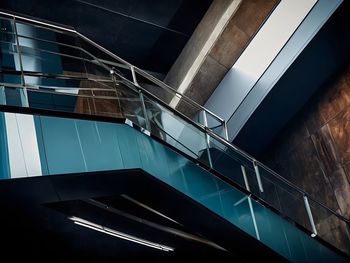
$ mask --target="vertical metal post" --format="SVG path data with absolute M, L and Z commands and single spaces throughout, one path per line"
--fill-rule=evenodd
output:
M 241 164 L 241 168 L 244 181 L 246 189 L 250 192 L 250 189 L 246 173 L 245 167 L 242 165 Z
M 259 168 L 255 160 L 254 159 L 253 164 L 254 168 L 257 181 L 260 192 L 264 192 L 264 191 L 261 179 L 260 174 Z
M 206 127 L 208 127 L 208 124 L 206 112 L 205 110 L 200 111 L 202 112 L 203 121 L 203 125 Z
M 132 64 L 130 67 L 132 75 L 133 81 L 133 83 L 137 86 L 139 86 L 136 75 L 134 66 Z
M 227 141 L 229 140 L 228 130 L 227 125 L 227 123 L 224 119 L 223 124 L 224 132 L 224 136 Z
M 146 124 L 146 129 L 149 131 L 151 131 L 150 126 L 150 124 L 147 112 L 145 103 L 143 94 L 141 90 L 138 90 L 142 109 L 144 116 Z
M 308 216 L 309 220 L 312 230 L 313 234 L 312 232 L 311 236 L 314 237 L 317 235 L 317 232 L 313 217 L 312 213 L 307 196 L 305 195 L 303 195 L 304 203 Z
M 248 203 L 249 207 L 253 222 L 254 228 L 256 235 L 257 239 L 260 240 L 260 237 L 256 221 L 254 210 L 251 198 L 250 199 L 250 195 L 246 198 L 248 199 Z M 250 192 L 250 188 L 247 177 L 245 168 L 242 164 L 241 167 L 243 177 L 245 184 L 246 189 Z
M 24 103 L 22 103 L 24 107 L 29 107 L 29 103 L 28 99 L 27 90 L 25 84 L 24 76 L 23 67 L 22 55 L 20 49 L 20 45 L 18 35 L 16 22 L 16 18 L 14 16 L 13 19 L 15 32 L 16 42 L 17 51 L 19 59 L 21 74 L 21 80 L 23 88 L 22 89 L 24 93 Z
M 210 150 L 210 138 L 206 131 L 205 132 L 206 147 L 208 158 L 208 160 L 210 168 L 213 168 L 213 166 Z M 205 110 L 202 111 L 203 117 L 203 123 L 206 128 L 208 128 L 208 124 L 206 112 Z

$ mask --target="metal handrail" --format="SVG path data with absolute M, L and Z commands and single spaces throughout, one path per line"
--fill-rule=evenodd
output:
M 215 139 L 229 148 L 233 150 L 250 161 L 250 162 L 255 163 L 259 166 L 266 170 L 273 176 L 298 192 L 302 195 L 307 197 L 315 203 L 321 206 L 345 222 L 350 225 L 350 221 L 346 218 L 330 208 L 319 202 L 313 198 L 306 192 L 286 179 L 262 163 L 257 160 L 252 156 L 231 143 L 227 140 L 216 134 L 212 130 L 193 121 L 186 116 L 179 112 L 175 110 L 167 104 L 162 101 L 151 93 L 140 86 L 138 86 L 141 90 L 158 102 L 159 102 L 170 110 L 174 111 L 177 115 L 191 123 L 194 126 L 199 129 L 206 134 L 208 134 Z M 136 85 L 130 81 L 124 78 L 128 82 L 134 85 Z M 117 76 L 121 77 L 120 75 Z
M 133 65 L 125 60 L 106 49 L 98 44 L 79 32 L 74 29 L 70 29 L 63 26 L 57 26 L 51 23 L 47 22 L 40 21 L 36 19 L 29 18 L 0 11 L 0 14 L 12 17 L 17 19 L 37 23 L 46 26 L 76 34 L 77 35 L 89 43 L 107 54 L 123 64 L 134 68 L 136 72 L 140 74 L 161 88 L 169 90 L 177 95 L 177 96 L 203 111 L 207 112 L 209 114 L 219 121 L 224 124 L 225 120 L 199 104 L 183 94 L 179 93 L 179 92 L 163 82 L 154 77 L 150 74 Z M 92 55 L 84 49 L 77 47 L 90 55 Z M 100 59 L 96 58 L 97 60 L 101 61 Z
M 184 119 L 192 125 L 204 132 L 227 147 L 233 150 L 253 163 L 254 163 L 266 170 L 273 176 L 287 185 L 312 201 L 340 219 L 341 220 L 350 225 L 350 221 L 349 220 L 332 209 L 312 198 L 309 194 L 280 175 L 265 165 L 258 161 L 253 157 L 244 151 L 235 146 L 225 139 L 215 133 L 210 129 L 199 124 L 193 121 L 186 116 L 174 109 L 146 90 L 138 85 L 137 87 L 162 105 L 174 112 L 177 115 Z M 159 87 L 170 90 L 180 97 L 194 105 L 196 107 L 213 116 L 225 125 L 227 123 L 223 119 L 213 113 L 186 96 L 178 92 L 174 89 L 146 72 L 138 68 L 101 46 L 82 34 L 78 32 L 74 29 L 70 29 L 63 26 L 57 26 L 53 24 L 12 14 L 0 11 L 0 14 L 12 17 L 17 19 L 36 23 L 42 26 L 49 27 L 76 34 L 89 43 L 98 49 L 102 51 L 128 67 L 133 68 L 138 73 L 158 85 Z M 100 63 L 106 65 L 100 59 L 96 58 Z M 135 85 L 136 84 L 126 79 L 125 80 Z M 65 76 L 66 78 L 70 78 L 70 76 Z
M 350 225 L 350 221 L 346 218 L 335 211 L 314 199 L 306 192 L 283 177 L 262 163 L 257 160 L 253 157 L 244 151 L 238 148 L 229 142 L 208 129 L 206 129 L 206 132 L 211 136 L 222 143 L 226 146 L 232 149 L 238 153 L 242 155 L 248 159 L 252 162 L 256 162 L 258 165 L 266 170 L 272 175 L 276 178 L 282 181 L 290 187 L 292 188 L 301 194 L 306 196 L 310 199 L 317 204 L 321 206 L 345 222 Z

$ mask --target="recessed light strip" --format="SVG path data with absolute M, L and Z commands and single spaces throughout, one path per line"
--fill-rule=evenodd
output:
M 93 230 L 103 233 L 116 237 L 136 243 L 153 248 L 164 251 L 168 252 L 170 251 L 174 251 L 174 248 L 156 243 L 150 241 L 135 237 L 131 235 L 102 226 L 89 221 L 78 217 L 73 216 L 67 218 L 71 220 L 76 224 Z

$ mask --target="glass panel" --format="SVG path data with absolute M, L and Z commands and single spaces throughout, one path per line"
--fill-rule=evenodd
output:
M 11 74 L 0 73 L 0 83 L 3 83 L 20 84 L 22 83 L 22 79 L 20 75 L 17 75 L 20 74 L 19 71 L 18 74 Z
M 116 62 L 119 62 L 114 59 L 114 58 L 97 48 L 91 44 L 87 42 L 87 41 L 80 37 L 78 37 L 79 39 L 79 44 L 86 54 L 88 54 L 99 59 Z
M 317 234 L 324 240 L 348 254 L 350 253 L 350 247 L 346 244 L 350 244 L 350 235 L 349 226 L 342 220 L 326 209 L 314 202 L 313 200 L 309 199 L 309 202 L 314 221 L 317 230 Z M 336 211 L 339 213 L 341 211 Z
M 173 97 L 174 97 L 175 93 L 169 89 L 163 88 L 158 85 L 152 81 L 144 77 L 140 74 L 136 72 L 135 72 L 138 84 L 147 91 L 149 92 L 162 101 L 168 104 L 169 104 Z
M 233 155 L 229 153 L 226 146 L 221 143 L 210 137 L 209 141 L 210 151 L 213 167 L 217 171 L 221 174 L 225 176 L 241 186 L 241 187 L 246 188 L 244 180 L 241 166 L 242 162 Z M 249 169 L 247 166 L 245 169 Z
M 212 129 L 216 134 L 221 135 L 224 137 L 223 129 L 223 125 L 221 121 L 219 119 L 207 112 L 206 111 L 206 115 L 208 124 L 208 128 Z
M 96 79 L 111 79 L 110 71 L 111 70 L 101 63 L 95 60 L 84 60 L 85 68 L 86 66 L 86 71 L 88 75 L 89 78 Z
M 114 65 L 112 66 L 111 66 L 116 74 L 117 79 L 118 79 L 122 80 L 123 78 L 128 80 L 132 83 L 134 83 L 131 70 L 129 66 L 121 66 L 117 67 Z
M 21 107 L 26 107 L 27 103 L 26 104 L 26 99 L 25 92 L 23 88 L 18 88 L 10 87 L 0 86 L 0 104 L 5 105 Z
M 258 191 L 258 196 L 262 197 L 264 201 L 265 201 L 273 207 L 278 210 L 282 209 L 281 205 L 282 205 L 279 199 L 279 194 L 278 196 L 279 191 L 284 189 L 289 190 L 287 189 L 291 190 L 289 186 L 282 181 L 273 176 L 271 173 L 264 168 L 258 165 L 259 172 L 261 183 L 263 188 L 263 192 Z M 255 185 L 256 187 L 257 183 L 256 173 L 254 178 L 256 183 Z M 293 194 L 296 191 L 292 191 Z
M 17 51 L 17 47 L 15 44 L 11 43 L 0 42 L 0 67 L 3 71 L 4 69 L 11 70 L 15 70 L 19 71 L 21 70 L 19 57 Z
M 28 24 L 24 22 L 16 22 L 17 31 L 19 36 L 22 36 L 32 38 L 56 42 L 70 45 L 75 46 L 79 46 L 78 42 L 77 41 L 77 37 L 72 33 L 60 31 L 61 30 L 51 28 L 47 29 L 43 27 L 38 25 Z
M 270 172 L 259 166 L 259 171 L 261 186 L 263 191 L 261 191 L 255 169 L 251 169 L 247 170 L 247 177 L 250 189 L 252 193 L 263 200 L 271 206 L 282 213 L 282 214 L 287 216 L 305 228 L 311 230 L 311 228 L 305 208 L 303 197 L 303 194 L 298 191 L 281 180 L 273 176 Z
M 84 63 L 82 60 L 69 57 L 63 56 L 58 55 L 37 50 L 29 47 L 19 47 L 22 55 L 23 69 L 24 71 L 45 73 L 50 74 L 59 74 L 75 76 L 86 76 Z
M 111 86 L 91 81 L 89 85 L 91 89 L 92 98 L 91 99 L 92 104 L 91 111 L 92 114 L 96 115 L 112 117 L 123 117 L 119 99 L 117 96 L 116 90 Z M 79 94 L 85 93 L 83 94 L 88 94 L 89 90 L 83 90 Z
M 2 43 L 17 44 L 16 42 L 16 38 L 14 33 L 9 31 L 5 31 L 5 29 L 3 30 L 0 29 L 0 42 Z M 8 29 L 5 26 L 6 30 Z M 12 30 L 10 27 L 9 30 Z
M 136 73 L 137 81 L 140 86 L 144 89 L 149 92 L 156 97 L 166 104 L 170 105 L 170 107 L 174 108 L 185 116 L 191 120 L 204 126 L 205 122 L 203 118 L 202 112 L 202 108 L 199 107 L 180 96 L 176 92 L 169 88 L 160 86 L 159 84 L 154 81 L 147 78 L 137 72 Z M 217 127 L 222 124 L 214 117 L 207 113 L 207 118 L 208 126 L 222 133 L 222 128 Z
M 30 107 L 54 110 L 58 110 L 70 112 L 89 114 L 114 117 L 122 117 L 119 99 L 116 95 L 115 84 L 111 82 L 102 82 L 104 83 L 88 80 L 71 80 L 51 78 L 46 78 L 30 77 L 26 76 L 26 79 L 31 82 L 35 82 L 36 89 L 30 88 L 28 94 Z M 47 84 L 57 84 L 54 86 L 46 86 L 38 85 L 37 82 Z
M 209 166 L 208 153 L 207 155 L 206 139 L 205 134 L 173 113 L 173 112 L 158 104 L 154 102 L 146 96 L 144 96 L 147 114 L 150 122 L 151 133 L 156 136 L 165 141 L 176 148 L 184 152 L 193 158 L 197 159 Z
M 188 102 L 184 99 L 181 99 L 175 108 L 176 110 L 184 115 L 188 118 L 195 122 L 201 124 L 203 127 L 205 124 L 202 113 L 202 109 L 198 107 L 193 104 Z M 177 101 L 177 97 L 176 96 L 173 100 L 173 101 Z
M 63 95 L 52 92 L 47 92 L 31 90 L 28 90 L 28 94 L 29 106 L 33 108 L 61 111 L 70 112 L 75 112 L 75 106 L 77 103 L 77 96 L 73 95 Z
M 117 92 L 117 95 L 119 106 L 124 117 L 130 120 L 141 127 L 146 128 L 147 128 L 146 121 L 144 115 L 143 109 L 139 94 L 137 91 L 133 90 L 136 87 L 134 87 L 130 84 L 126 82 L 119 82 L 116 88 Z
M 276 186 L 276 189 L 277 193 L 281 206 L 281 213 L 287 216 L 300 225 L 307 229 L 311 231 L 312 230 L 305 206 L 303 195 L 300 193 L 295 191 L 293 188 L 284 186 L 285 187 Z
M 289 247 L 287 237 L 285 233 L 285 229 L 284 220 L 279 215 L 275 213 L 253 200 L 252 201 L 252 210 L 254 214 L 256 222 L 257 230 L 259 234 L 259 238 L 262 242 L 270 247 L 274 250 L 277 251 L 286 258 L 290 258 Z
M 209 128 L 216 134 L 226 139 L 226 133 L 224 124 L 218 120 L 218 119 L 211 115 L 207 115 L 209 116 L 209 119 L 213 119 L 213 123 L 217 124 L 215 125 L 217 126 L 210 126 L 209 124 Z
M 27 47 L 45 51 L 74 56 L 78 58 L 82 58 L 82 54 L 80 50 L 81 49 L 69 47 L 52 41 L 50 41 L 38 40 L 27 37 L 20 37 L 18 38 L 20 47 Z
M 26 85 L 36 86 L 45 87 L 50 87 L 54 88 L 58 87 L 62 87 L 75 89 L 80 87 L 82 80 L 76 79 L 61 78 L 47 77 L 43 77 L 31 76 L 25 75 L 24 78 Z
M 1 42 L 3 40 L 7 42 L 15 43 L 15 38 L 13 34 L 15 33 L 14 26 L 13 20 L 2 18 L 0 18 L 0 38 Z

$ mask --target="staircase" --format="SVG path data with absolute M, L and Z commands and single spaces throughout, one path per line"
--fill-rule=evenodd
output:
M 349 228 L 349 220 L 311 198 L 308 194 L 229 142 L 226 122 L 219 117 L 150 75 L 118 57 L 74 30 L 3 13 L 2 23 L 11 30 L 1 33 L 3 59 L 0 74 L 0 100 L 1 104 L 0 123 L 0 144 L 10 147 L 8 132 L 12 120 L 18 122 L 13 128 L 19 141 L 24 133 L 21 123 L 25 118 L 22 113 L 31 114 L 33 123 L 32 135 L 37 142 L 41 169 L 39 173 L 31 172 L 24 157 L 25 176 L 31 176 L 139 168 L 145 171 L 206 207 L 285 258 L 292 262 L 346 262 L 350 241 L 331 240 L 322 229 L 329 218 L 345 229 Z M 11 168 L 11 152 L 0 156 L 7 167 L 3 166 L 0 178 L 5 179 L 15 178 Z M 168 105 L 175 97 L 180 101 L 175 110 Z M 25 142 L 20 140 L 24 156 Z

